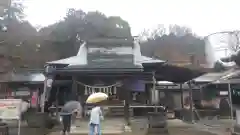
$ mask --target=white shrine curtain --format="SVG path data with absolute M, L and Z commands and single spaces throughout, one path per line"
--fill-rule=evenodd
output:
M 77 84 L 84 86 L 85 90 L 84 88 L 84 95 L 89 95 L 96 92 L 101 92 L 105 93 L 109 95 L 115 95 L 117 92 L 117 87 L 119 87 L 123 84 L 119 83 L 116 83 L 111 85 L 105 86 L 94 86 L 88 85 L 78 81 L 77 82 L 76 80 Z

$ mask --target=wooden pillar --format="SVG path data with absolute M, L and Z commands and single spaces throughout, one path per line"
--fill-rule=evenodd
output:
M 46 75 L 45 78 L 43 91 L 41 97 L 41 112 L 44 112 L 45 106 L 46 101 L 49 99 L 51 88 L 52 88 L 53 76 L 50 76 Z
M 78 100 L 77 89 L 77 84 L 76 80 L 77 82 L 77 78 L 78 77 L 74 76 L 72 78 L 72 84 L 71 97 L 73 100 Z
M 183 88 L 181 83 L 180 85 L 181 97 L 181 107 L 184 108 L 184 93 Z
M 59 99 L 58 101 L 59 97 L 58 99 L 59 93 L 59 91 L 60 87 L 57 87 L 56 98 L 56 115 L 58 119 L 59 117 Z
M 130 114 L 129 110 L 130 104 L 130 90 L 125 87 L 124 88 L 124 94 L 125 92 L 124 96 L 125 94 L 124 99 L 125 97 L 124 102 L 124 113 L 125 121 L 127 125 L 130 125 Z
M 232 120 L 233 118 L 233 109 L 232 98 L 232 94 L 231 85 L 232 84 L 228 83 L 228 93 L 230 106 L 230 116 Z
M 40 87 L 38 90 L 38 94 L 37 92 L 38 96 L 37 94 L 38 98 L 37 96 L 38 106 L 38 111 L 42 110 L 41 109 L 41 95 L 44 87 Z
M 189 87 L 189 91 L 190 105 L 191 116 L 191 120 L 192 124 L 194 121 L 194 116 L 193 103 L 193 97 L 192 99 L 193 95 L 192 93 L 193 91 L 192 86 L 192 82 L 190 82 L 188 83 Z
M 152 98 L 154 99 L 152 103 L 155 107 L 154 106 L 154 111 L 155 113 L 158 112 L 157 106 L 159 103 L 159 91 L 156 90 L 156 82 L 157 84 L 155 76 L 155 71 L 153 71 L 152 74 Z

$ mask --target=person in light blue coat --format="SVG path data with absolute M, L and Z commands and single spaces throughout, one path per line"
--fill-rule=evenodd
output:
M 102 119 L 103 121 L 103 115 L 101 109 L 101 107 L 97 105 L 96 105 L 91 109 L 90 114 L 89 129 L 89 135 L 97 135 L 95 134 L 101 135 L 101 129 L 100 124 Z

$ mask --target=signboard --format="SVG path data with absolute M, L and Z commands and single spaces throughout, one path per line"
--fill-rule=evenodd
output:
M 20 99 L 0 99 L 0 119 L 7 119 L 11 120 L 16 119 L 20 119 L 21 110 L 21 106 L 22 100 Z
M 109 46 L 88 47 L 88 52 L 87 59 L 89 64 L 92 65 L 104 66 L 108 67 L 112 65 L 116 67 L 121 67 L 126 64 L 129 65 L 134 65 L 134 61 L 133 48 L 128 46 L 127 47 L 125 46 L 117 47 L 109 45 Z M 113 43 L 114 45 L 114 42 Z
M 221 96 L 227 96 L 228 95 L 228 91 L 220 91 L 219 94 Z
M 16 91 L 14 94 L 14 96 L 30 96 L 31 92 L 30 94 L 30 91 Z

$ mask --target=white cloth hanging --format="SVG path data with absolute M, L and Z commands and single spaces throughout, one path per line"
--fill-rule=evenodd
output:
M 108 90 L 109 94 L 112 95 L 111 87 L 109 87 Z
M 106 88 L 103 88 L 103 93 L 106 93 L 107 94 Z
M 117 93 L 117 89 L 116 86 L 114 86 L 113 92 L 116 96 Z
M 88 86 L 89 95 L 92 94 L 92 89 L 89 87 Z
M 88 95 L 88 89 L 86 85 L 85 88 L 84 95 Z
M 121 86 L 121 83 L 118 82 L 112 85 L 106 86 L 98 86 L 100 87 L 96 86 L 93 86 L 87 85 L 83 83 L 77 81 L 75 82 L 85 87 L 85 91 L 84 93 L 85 95 L 89 95 L 96 92 L 101 92 L 105 93 L 109 95 L 113 95 L 117 93 L 117 85 L 118 87 Z

